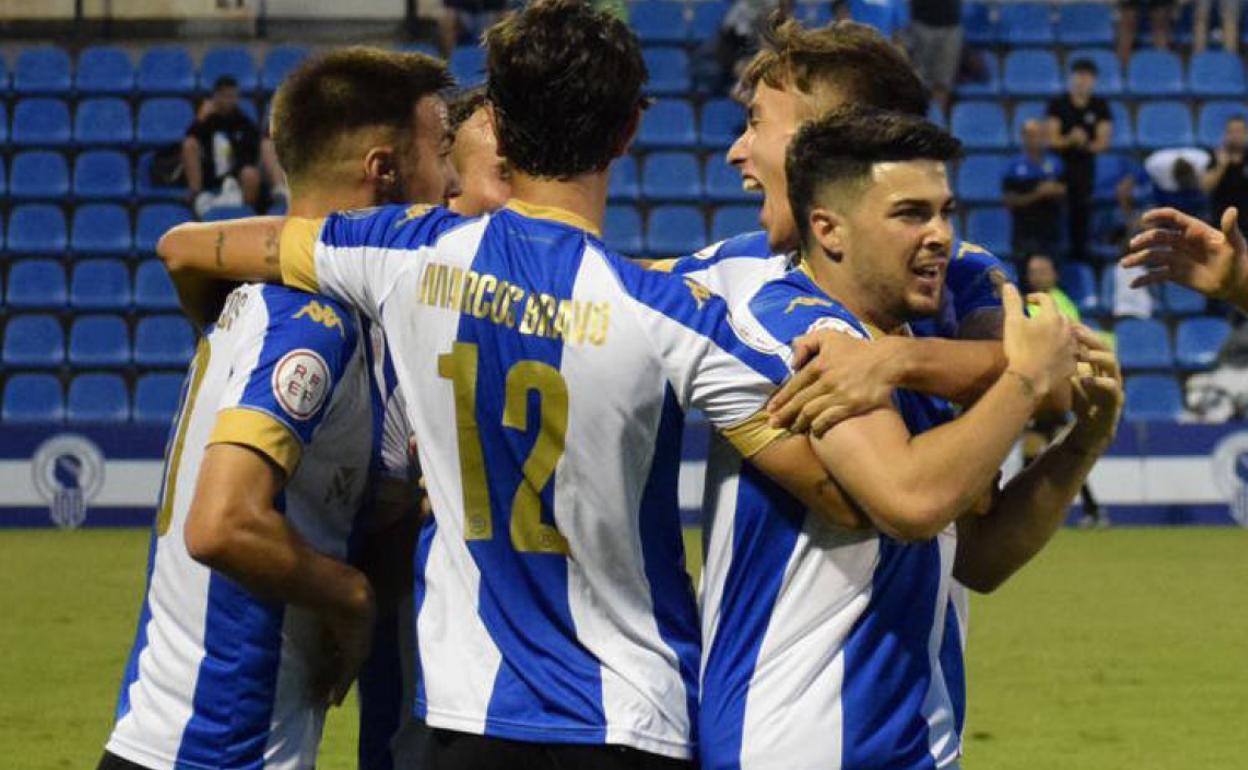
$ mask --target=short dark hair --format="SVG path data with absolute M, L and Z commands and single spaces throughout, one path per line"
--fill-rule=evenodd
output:
M 1084 72 L 1095 76 L 1099 75 L 1099 68 L 1093 59 L 1081 57 L 1073 61 L 1071 65 L 1071 71 L 1075 73 Z
M 300 178 L 317 164 L 346 132 L 369 127 L 387 127 L 402 131 L 411 128 L 414 105 L 424 97 L 438 94 L 454 84 L 445 63 L 423 54 L 396 52 L 370 47 L 356 46 L 338 49 L 310 58 L 293 71 L 277 90 L 272 103 L 272 136 L 280 164 L 291 178 Z
M 833 85 L 847 100 L 881 109 L 923 116 L 927 114 L 930 94 L 903 51 L 872 27 L 850 21 L 840 21 L 815 29 L 807 29 L 794 20 L 775 15 L 764 32 L 761 49 L 747 65 L 738 84 L 738 93 L 744 96 L 753 92 L 760 82 L 777 89 L 791 87 L 805 94 L 812 94 L 820 84 Z
M 453 133 L 479 109 L 486 104 L 487 98 L 484 86 L 480 86 L 464 90 L 456 94 L 450 101 L 448 105 L 448 115 L 450 128 Z
M 215 80 L 213 86 L 213 92 L 214 94 L 225 88 L 238 88 L 239 84 L 237 79 L 231 75 L 222 75 Z
M 924 118 L 907 114 L 854 105 L 840 108 L 815 121 L 805 124 L 798 132 L 787 151 L 786 168 L 790 204 L 803 244 L 809 239 L 809 217 L 821 189 L 830 184 L 866 180 L 875 163 L 920 160 L 950 161 L 961 153 L 961 141 Z
M 498 123 L 499 151 L 517 170 L 537 177 L 563 179 L 604 170 L 625 147 L 636 111 L 646 104 L 641 90 L 648 77 L 637 38 L 624 22 L 579 0 L 539 0 L 496 24 L 484 35 L 487 52 L 487 93 Z

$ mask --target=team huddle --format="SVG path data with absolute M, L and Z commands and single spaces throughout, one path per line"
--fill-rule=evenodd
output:
M 1046 295 L 1023 299 L 992 255 L 955 237 L 947 167 L 961 144 L 927 119 L 928 94 L 902 53 L 872 29 L 844 21 L 818 30 L 777 23 L 739 83 L 750 120 L 728 154 L 747 188 L 762 193 L 761 229 L 674 259 L 639 261 L 611 251 L 601 237 L 611 163 L 626 153 L 647 104 L 641 48 L 627 25 L 579 0 L 538 0 L 488 30 L 486 94 L 447 106 L 448 71 L 433 58 L 361 48 L 336 50 L 304 63 L 275 95 L 271 133 L 291 190 L 290 215 L 178 226 L 158 246 L 190 317 L 204 327 L 170 440 L 140 621 L 101 769 L 313 768 L 326 709 L 359 683 L 361 768 L 955 768 L 961 759 L 968 591 L 993 591 L 1046 545 L 1115 430 L 1122 404 L 1122 375 L 1103 340 L 1061 316 Z M 684 420 L 699 411 L 713 428 L 703 499 L 704 571 L 696 588 L 687 575 L 677 492 Z M 1029 466 L 1002 486 L 998 468 L 1035 415 L 1070 412 L 1069 427 Z M 1174 256 L 1154 233 L 1134 258 L 1155 265 Z

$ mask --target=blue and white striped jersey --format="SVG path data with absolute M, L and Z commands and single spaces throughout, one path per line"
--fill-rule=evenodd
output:
M 697 407 L 747 456 L 778 437 L 760 413 L 769 394 L 788 374 L 787 351 L 749 343 L 733 328 L 723 300 L 687 278 L 645 271 L 606 249 L 593 226 L 570 212 L 513 201 L 506 210 L 469 220 L 442 209 L 392 207 L 286 223 L 280 258 L 285 283 L 334 295 L 381 322 L 390 345 L 435 513 L 418 546 L 415 600 L 420 671 L 417 707 L 430 726 L 526 741 L 626 745 L 676 758 L 693 755 L 699 639 L 695 599 L 685 567 L 676 486 L 684 411 Z
M 700 730 L 702 767 L 708 770 L 778 768 L 925 770 L 950 767 L 958 761 L 963 707 L 961 590 L 951 578 L 957 535 L 952 526 L 932 541 L 906 545 L 879 533 L 841 530 L 827 523 L 714 441 L 708 461 L 702 615 L 704 649 Z M 825 295 L 801 269 L 762 286 L 738 315 L 749 314 L 778 341 L 787 342 L 813 328 L 827 328 L 867 339 L 867 329 L 841 305 Z M 949 405 L 932 397 L 898 390 L 895 402 L 912 433 L 922 432 L 951 418 Z
M 380 422 L 359 330 L 353 315 L 332 300 L 281 287 L 246 284 L 230 295 L 219 318 L 201 341 L 188 375 L 166 454 L 166 466 L 149 558 L 147 591 L 124 679 L 108 751 L 153 770 L 177 768 L 310 768 L 314 766 L 324 715 L 308 693 L 322 653 L 321 625 L 311 612 L 256 598 L 234 582 L 191 559 L 182 535 L 206 448 L 215 443 L 250 446 L 287 472 L 288 481 L 275 503 L 291 525 L 314 549 L 344 559 L 353 528 L 369 525 L 358 515 Z

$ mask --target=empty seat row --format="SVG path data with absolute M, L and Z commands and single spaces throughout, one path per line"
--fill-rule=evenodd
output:
M 1067 262 L 1059 267 L 1060 285 L 1082 313 L 1096 315 L 1112 313 L 1114 306 L 1116 271 L 1113 266 L 1106 266 L 1101 272 L 1099 280 L 1095 271 L 1089 264 L 1078 262 Z M 1166 284 L 1157 293 L 1156 311 L 1177 317 L 1196 316 L 1206 313 L 1208 306 L 1204 296 L 1190 289 L 1174 284 Z
M 697 2 L 686 3 L 673 0 L 641 0 L 630 5 L 630 23 L 643 44 L 661 44 L 672 45 L 697 44 L 714 36 L 728 10 L 728 3 L 724 0 L 701 0 Z
M 673 257 L 691 254 L 714 242 L 759 228 L 757 206 L 720 206 L 712 214 L 709 236 L 704 215 L 699 207 L 678 205 L 653 207 L 645 219 L 637 208 L 624 205 L 610 205 L 607 210 L 604 225 L 604 241 L 614 250 L 630 256 Z
M 744 108 L 733 99 L 714 99 L 708 101 L 697 111 L 689 101 L 681 99 L 660 99 L 646 111 L 636 142 L 637 147 L 649 149 L 686 148 L 700 147 L 711 149 L 728 148 L 744 130 L 746 119 Z
M 612 201 L 631 202 L 643 199 L 655 202 L 665 201 L 698 202 L 705 200 L 726 203 L 745 203 L 757 200 L 758 196 L 743 189 L 740 174 L 727 163 L 722 153 L 712 153 L 702 162 L 693 153 L 671 152 L 654 152 L 646 155 L 639 166 L 632 157 L 622 157 L 614 164 L 609 182 L 609 196 Z
M 1177 421 L 1183 414 L 1183 400 L 1181 387 L 1177 379 L 1171 375 L 1157 374 L 1143 374 L 1127 377 L 1125 383 L 1124 419 L 1136 421 Z
M 59 378 L 48 373 L 22 373 L 8 377 L 3 390 L 0 419 L 7 423 L 59 423 L 63 421 L 78 423 L 122 423 L 132 421 L 139 424 L 161 425 L 170 423 L 177 411 L 184 375 L 171 372 L 154 372 L 140 376 L 134 386 L 133 401 L 124 378 L 114 373 L 86 373 L 78 375 L 70 381 L 67 398 Z
M 4 286 L 4 306 L 9 310 L 54 310 L 69 307 L 79 311 L 122 311 L 132 307 L 144 311 L 171 311 L 179 308 L 177 295 L 164 265 L 158 260 L 145 260 L 139 264 L 132 275 L 128 265 L 121 260 L 103 258 L 81 260 L 68 273 L 60 261 L 49 259 L 24 259 L 11 263 Z
M 6 230 L 5 249 L 9 254 L 20 256 L 61 256 L 68 252 L 78 255 L 101 256 L 124 256 L 132 253 L 154 254 L 157 241 L 170 227 L 193 219 L 185 206 L 167 203 L 144 205 L 139 210 L 133 230 L 128 210 L 121 205 L 105 203 L 89 203 L 76 207 L 68 223 L 60 206 L 48 203 L 30 203 L 16 206 L 10 211 Z
M 1093 45 L 1112 45 L 1114 38 L 1113 11 L 1109 4 L 1093 2 L 1060 3 L 1056 6 L 1044 3 L 1016 2 L 1004 3 L 997 10 L 982 2 L 963 4 L 963 22 L 965 39 L 970 43 L 980 45 L 1006 44 L 1016 46 L 1060 44 L 1070 46 Z
M 233 76 L 243 92 L 263 91 L 270 94 L 293 68 L 309 54 L 302 46 L 284 45 L 270 48 L 260 66 L 246 46 L 217 46 L 207 50 L 197 68 L 188 49 L 177 45 L 151 46 L 144 50 L 136 65 L 125 48 L 104 45 L 88 47 L 79 54 L 76 64 L 65 49 L 52 45 L 27 48 L 19 53 L 14 63 L 11 81 L 12 91 L 19 95 L 126 95 L 136 92 L 142 95 L 184 95 L 210 90 L 219 77 Z M 10 80 L 4 67 L 0 65 L 0 92 L 10 86 Z
M 1109 97 L 1128 95 L 1139 99 L 1167 98 L 1181 96 L 1214 97 L 1242 96 L 1248 88 L 1243 62 L 1237 55 L 1223 51 L 1207 51 L 1193 55 L 1186 68 L 1178 55 L 1168 51 L 1144 50 L 1133 54 L 1124 73 L 1119 61 L 1111 51 L 1103 49 L 1083 49 L 1069 52 L 1065 57 L 1066 68 L 1062 68 L 1055 51 L 1019 48 L 999 58 L 991 52 L 979 51 L 974 55 L 980 63 L 979 79 L 958 84 L 957 91 L 961 96 L 972 97 L 1004 95 L 1014 97 L 1056 96 L 1065 90 L 1066 72 L 1074 61 L 1089 58 L 1098 68 L 1096 94 Z
M 53 315 L 30 314 L 11 316 L 5 326 L 1 357 L 6 368 L 57 368 L 66 364 L 78 368 L 139 366 L 144 367 L 184 367 L 193 355 L 195 340 L 190 324 L 181 316 L 171 315 L 150 316 L 139 319 L 134 331 L 133 344 L 125 319 L 119 315 L 83 315 L 73 318 L 67 341 L 60 321 Z

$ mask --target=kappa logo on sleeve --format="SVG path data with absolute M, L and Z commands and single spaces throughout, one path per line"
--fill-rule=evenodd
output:
M 807 329 L 805 333 L 809 334 L 818 331 L 826 330 L 841 333 L 859 339 L 868 339 L 865 335 L 844 319 L 828 316 L 824 316 L 813 322 Z
M 809 296 L 798 296 L 791 300 L 788 304 L 785 310 L 785 314 L 790 314 L 800 307 L 806 306 L 813 307 L 829 307 L 833 304 L 830 300 Z
M 315 300 L 307 303 L 291 318 L 295 320 L 302 318 L 306 318 L 315 323 L 322 325 L 331 330 L 336 329 L 342 338 L 345 338 L 345 327 L 340 317 L 332 306 L 325 305 Z
M 290 417 L 301 421 L 310 419 L 323 405 L 332 384 L 329 368 L 324 359 L 314 351 L 307 349 L 296 349 L 287 353 L 275 366 L 272 378 L 272 388 L 278 404 Z
M 707 287 L 690 278 L 684 278 L 684 282 L 696 303 L 698 310 L 702 310 L 707 301 L 716 295 Z

